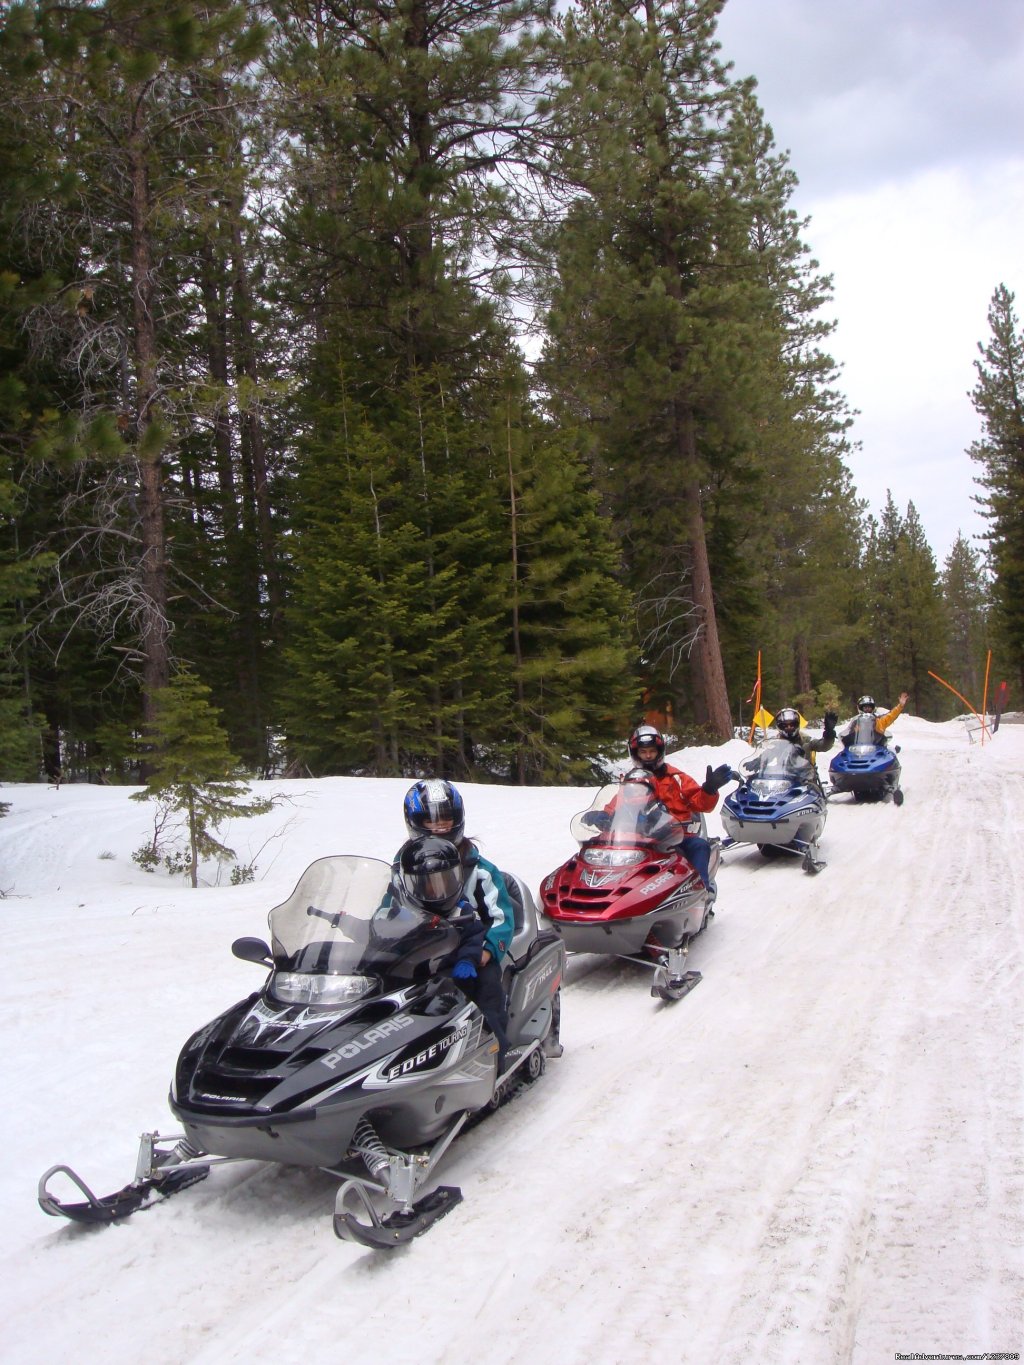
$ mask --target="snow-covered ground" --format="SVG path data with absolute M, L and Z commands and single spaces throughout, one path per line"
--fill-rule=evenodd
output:
M 3 961 L 0 1073 L 7 1107 L 0 1177 L 0 1359 L 22 1365 L 71 1359 L 113 1365 L 209 1365 L 339 1360 L 349 1365 L 685 1362 L 689 1365 L 809 1365 L 1022 1351 L 1024 1324 L 1024 725 L 1004 725 L 989 744 L 970 744 L 961 724 L 897 721 L 906 805 L 858 806 L 845 796 L 830 804 L 820 876 L 745 851 L 726 855 L 716 919 L 690 955 L 704 982 L 678 1005 L 656 1003 L 640 968 L 591 957 L 570 960 L 563 1000 L 564 1055 L 531 1090 L 457 1142 L 440 1175 L 463 1189 L 464 1203 L 420 1240 L 385 1256 L 336 1240 L 330 1227 L 335 1182 L 323 1173 L 245 1163 L 214 1171 L 206 1182 L 117 1226 L 87 1230 L 45 1217 L 36 1204 L 36 1180 L 49 1165 L 68 1161 L 100 1192 L 131 1178 L 140 1131 L 175 1131 L 165 1098 L 177 1050 L 193 1030 L 259 984 L 259 969 L 231 957 L 235 936 L 265 933 L 267 910 L 287 895 L 308 861 L 330 851 L 390 857 L 402 838 L 401 799 L 408 782 L 344 779 L 260 784 L 290 803 L 226 831 L 242 862 L 257 855 L 257 882 L 195 891 L 131 863 L 153 817 L 122 788 L 10 786 L 0 792 L 13 808 L 0 825 Z M 520 873 L 533 887 L 572 850 L 567 823 L 589 792 L 465 786 L 469 830 L 489 858 Z M 708 761 L 739 761 L 747 747 L 736 741 L 675 756 L 699 780 Z

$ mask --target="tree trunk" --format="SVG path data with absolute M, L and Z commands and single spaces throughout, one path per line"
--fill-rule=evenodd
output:
M 794 664 L 794 676 L 796 694 L 804 694 L 812 691 L 812 682 L 809 656 L 806 636 L 801 632 L 795 638 L 793 642 Z
M 692 580 L 691 587 L 693 603 L 698 613 L 698 632 L 695 647 L 691 656 L 695 685 L 703 703 L 707 725 L 723 740 L 732 738 L 732 721 L 720 644 L 707 548 L 700 487 L 696 471 L 697 459 L 693 414 L 688 411 L 680 411 L 676 404 L 677 440 L 684 476 L 682 480 L 685 503 L 684 522 L 690 557 Z
M 523 657 L 519 613 L 519 559 L 518 536 L 518 506 L 511 436 L 511 398 L 508 402 L 506 431 L 510 516 L 511 586 L 511 624 L 516 702 L 521 720 L 520 733 L 517 742 L 514 761 L 517 783 L 525 786 L 527 776 L 526 755 L 523 740 L 525 729 L 523 718 L 525 707 L 525 695 L 523 679 Z
M 195 890 L 198 886 L 198 824 L 199 818 L 196 806 L 196 800 L 194 794 L 190 794 L 188 802 L 188 823 L 191 858 L 190 877 L 191 885 Z
M 157 695 L 169 680 L 166 545 L 164 518 L 162 447 L 153 429 L 157 421 L 156 354 L 152 249 L 150 235 L 149 182 L 144 141 L 138 129 L 131 134 L 128 155 L 132 202 L 131 267 L 132 273 L 134 366 L 136 381 L 134 418 L 139 467 L 141 624 L 143 715 L 146 726 L 153 724 Z
M 278 626 L 283 606 L 283 593 L 276 549 L 276 536 L 271 513 L 266 450 L 261 412 L 257 403 L 251 399 L 240 415 L 242 457 L 251 467 L 252 488 L 260 542 L 260 561 L 266 578 L 268 603 L 272 625 Z M 234 308 L 237 332 L 236 351 L 237 373 L 250 384 L 253 394 L 259 390 L 260 374 L 253 325 L 254 308 L 240 224 L 240 206 L 234 205 L 231 229 L 232 235 Z

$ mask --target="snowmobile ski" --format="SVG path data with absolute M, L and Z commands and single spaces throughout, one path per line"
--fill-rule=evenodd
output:
M 369 1222 L 362 1222 L 349 1210 L 334 1213 L 334 1231 L 340 1239 L 354 1241 L 375 1250 L 388 1250 L 406 1244 L 426 1231 L 461 1202 L 463 1197 L 460 1188 L 452 1186 L 439 1186 L 404 1210 L 397 1210 L 383 1217 L 378 1214 L 365 1188 L 354 1180 L 347 1186 L 346 1193 L 357 1193 L 368 1216 Z
M 122 1220 L 204 1179 L 209 1173 L 209 1165 L 187 1167 L 170 1171 L 158 1179 L 150 1178 L 136 1179 L 110 1195 L 97 1196 L 73 1169 L 59 1163 L 46 1171 L 38 1183 L 38 1203 L 43 1211 L 52 1216 L 60 1216 L 77 1223 L 91 1225 L 105 1225 Z M 66 1176 L 86 1198 L 80 1202 L 63 1202 L 47 1188 L 49 1180 L 58 1175 Z
M 690 993 L 702 981 L 702 974 L 698 971 L 688 971 L 677 977 L 670 976 L 667 968 L 659 967 L 652 982 L 651 995 L 667 1002 L 676 1002 Z

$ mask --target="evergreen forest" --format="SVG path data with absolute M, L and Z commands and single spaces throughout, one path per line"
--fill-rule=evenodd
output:
M 189 695 L 220 717 L 225 751 L 243 774 L 423 774 L 539 785 L 590 780 L 642 716 L 658 717 L 681 742 L 717 741 L 748 721 L 759 656 L 768 708 L 795 701 L 811 719 L 868 691 L 889 705 L 905 687 L 916 714 L 939 720 L 964 710 L 935 674 L 980 705 L 988 657 L 1019 699 L 1024 670 L 1024 341 L 1011 291 L 998 284 L 977 363 L 978 477 L 988 534 L 936 561 L 913 503 L 870 516 L 848 470 L 851 419 L 829 348 L 830 280 L 808 251 L 792 200 L 797 177 L 776 143 L 753 86 L 725 67 L 714 35 L 725 0 L 210 0 L 185 5 L 174 0 L 4 0 L 0 15 L 0 701 L 0 778 L 136 781 L 153 774 L 156 737 Z

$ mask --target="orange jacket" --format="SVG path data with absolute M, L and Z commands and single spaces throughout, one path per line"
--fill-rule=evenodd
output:
M 889 727 L 902 712 L 904 708 L 904 702 L 898 702 L 897 705 L 884 715 L 875 717 L 875 726 L 877 731 L 884 734 L 885 730 Z
M 709 812 L 716 808 L 719 793 L 706 793 L 697 782 L 684 772 L 664 762 L 652 775 L 654 782 L 656 795 L 670 813 L 685 824 L 696 814 Z

